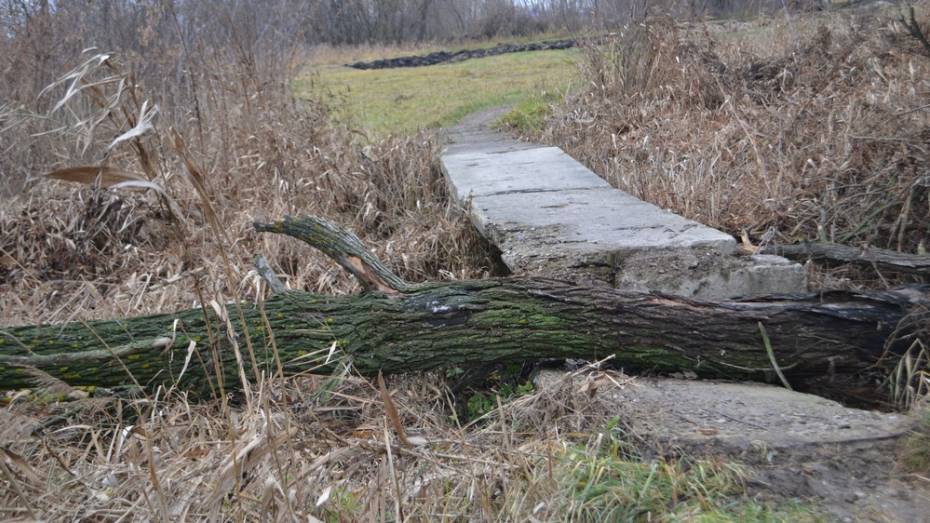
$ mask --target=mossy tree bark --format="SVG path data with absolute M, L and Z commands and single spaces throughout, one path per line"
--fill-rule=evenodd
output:
M 368 290 L 355 296 L 326 296 L 294 291 L 279 293 L 259 305 L 243 305 L 246 330 L 236 315 L 202 309 L 138 318 L 0 329 L 0 390 L 32 386 L 37 369 L 74 385 L 109 387 L 137 384 L 148 388 L 167 383 L 198 390 L 238 387 L 242 376 L 253 376 L 242 332 L 249 332 L 258 365 L 269 372 L 301 373 L 313 369 L 323 372 L 348 361 L 362 374 L 413 372 L 439 368 L 464 367 L 547 358 L 600 358 L 613 354 L 617 362 L 630 367 L 691 370 L 700 375 L 756 380 L 770 378 L 773 360 L 790 380 L 828 375 L 856 375 L 873 368 L 888 370 L 894 363 L 895 343 L 887 343 L 907 313 L 930 302 L 926 288 L 874 293 L 831 292 L 815 295 L 720 303 L 703 303 L 676 297 L 573 284 L 565 281 L 535 278 L 515 278 L 409 285 L 372 258 L 355 236 L 315 217 L 256 225 L 259 230 L 290 234 L 320 248 L 362 281 Z M 763 343 L 762 329 L 771 341 L 771 355 Z

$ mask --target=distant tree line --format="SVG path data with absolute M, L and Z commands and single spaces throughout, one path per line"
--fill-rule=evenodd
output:
M 578 31 L 586 28 L 601 29 L 615 27 L 654 13 L 691 17 L 745 15 L 778 8 L 804 9 L 819 6 L 823 0 L 54 0 L 0 0 L 0 25 L 6 38 L 14 37 L 31 23 L 51 16 L 65 17 L 83 28 L 94 29 L 100 45 L 124 44 L 152 38 L 161 29 L 182 36 L 186 30 L 196 30 L 204 36 L 230 37 L 241 31 L 262 31 L 297 37 L 304 43 L 369 44 L 523 35 L 549 31 Z
M 604 31 L 663 12 L 678 17 L 745 15 L 783 7 L 780 0 L 0 0 L 0 179 L 26 179 L 56 160 L 45 144 L 33 138 L 70 121 L 66 111 L 50 112 L 69 85 L 82 85 L 74 77 L 50 90 L 45 89 L 97 53 L 114 53 L 116 58 L 105 67 L 113 67 L 114 79 L 130 71 L 133 84 L 144 87 L 145 96 L 160 107 L 159 123 L 185 128 L 192 122 L 207 122 L 203 114 L 224 114 L 228 98 L 247 91 L 255 98 L 274 98 L 272 91 L 290 92 L 288 82 L 306 63 L 300 53 L 315 45 L 384 45 L 423 41 L 440 41 L 454 47 L 458 41 L 475 38 L 503 38 L 547 32 Z M 797 2 L 813 2 L 821 0 L 786 0 L 790 9 L 805 7 Z
M 383 44 L 489 38 L 587 30 L 609 30 L 654 14 L 668 14 L 681 18 L 752 14 L 767 10 L 810 8 L 821 0 L 744 0 L 0 0 L 0 109 L 21 103 L 32 106 L 42 88 L 79 62 L 85 50 L 92 47 L 101 52 L 116 52 L 147 85 L 165 84 L 194 86 L 189 71 L 208 71 L 219 64 L 233 64 L 250 77 L 260 77 L 264 71 L 278 71 L 296 62 L 294 55 L 303 46 L 322 44 L 342 45 Z M 36 110 L 48 102 L 39 101 Z
M 795 10 L 819 7 L 822 0 L 787 0 L 787 5 L 780 0 L 311 0 L 304 3 L 309 7 L 307 25 L 313 32 L 308 36 L 311 41 L 341 44 L 374 43 L 388 43 L 465 38 L 491 38 L 497 36 L 519 36 L 550 31 L 577 31 L 585 29 L 607 29 L 620 26 L 653 13 L 662 13 L 684 17 L 747 15 L 785 7 Z

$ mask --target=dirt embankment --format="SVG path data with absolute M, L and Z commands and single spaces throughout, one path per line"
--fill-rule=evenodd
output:
M 467 49 L 453 52 L 445 51 L 440 51 L 418 56 L 406 56 L 388 59 L 383 59 L 366 62 L 361 61 L 346 65 L 350 67 L 363 70 L 408 67 L 417 67 L 433 65 L 448 62 L 455 62 L 469 59 L 486 57 L 518 52 L 567 49 L 579 45 L 579 39 L 562 39 L 520 44 L 499 44 L 493 47 L 480 49 Z

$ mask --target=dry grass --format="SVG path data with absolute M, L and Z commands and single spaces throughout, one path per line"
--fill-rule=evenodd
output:
M 903 320 L 899 326 L 899 330 L 911 329 L 912 334 L 905 338 L 901 338 L 900 342 L 908 345 L 908 349 L 900 358 L 893 373 L 887 379 L 889 389 L 891 397 L 896 403 L 904 408 L 918 407 L 930 398 L 930 348 L 927 340 L 930 340 L 930 311 L 925 307 L 919 307 Z
M 891 16 L 850 11 L 808 21 L 782 18 L 733 33 L 714 26 L 683 29 L 661 19 L 628 29 L 611 42 L 588 50 L 582 64 L 589 89 L 555 108 L 542 131 L 532 135 L 564 147 L 614 185 L 648 201 L 736 235 L 746 229 L 754 239 L 775 228 L 777 241 L 823 240 L 917 252 L 930 240 L 930 208 L 926 143 L 930 120 L 926 99 L 930 88 L 930 60 Z
M 623 430 L 623 412 L 595 390 L 630 379 L 593 370 L 576 373 L 555 387 L 501 402 L 481 419 L 467 421 L 441 375 L 394 378 L 383 390 L 347 370 L 336 375 L 285 379 L 263 376 L 245 393 L 194 403 L 178 390 L 161 390 L 144 397 L 108 397 L 105 391 L 76 390 L 47 376 L 37 376 L 38 390 L 7 395 L 0 416 L 0 516 L 19 519 L 135 521 L 232 520 L 332 521 L 535 520 L 591 519 L 606 515 L 635 519 L 810 519 L 808 509 L 759 503 L 746 494 L 742 469 L 720 462 L 646 457 L 637 453 L 652 444 Z M 254 236 L 249 223 L 255 217 L 301 212 L 324 214 L 356 229 L 393 268 L 411 280 L 480 276 L 488 256 L 447 198 L 432 160 L 436 145 L 428 134 L 363 144 L 330 123 L 326 110 L 314 104 L 296 106 L 286 97 L 227 96 L 227 110 L 203 127 L 176 134 L 157 119 L 136 138 L 116 140 L 144 120 L 145 92 L 114 60 L 94 60 L 83 76 L 91 83 L 107 80 L 98 93 L 89 91 L 69 101 L 70 114 L 59 131 L 45 136 L 47 146 L 68 152 L 73 143 L 88 143 L 89 156 L 108 166 L 104 181 L 133 180 L 149 190 L 139 193 L 38 179 L 2 209 L 3 293 L 1 304 L 5 323 L 120 316 L 265 295 L 264 287 L 250 271 L 252 256 L 265 253 L 293 287 L 325 292 L 351 292 L 356 286 L 315 253 L 286 239 Z M 83 96 L 88 94 L 120 109 L 103 113 Z M 59 171 L 59 177 L 84 178 L 88 170 Z M 84 123 L 106 114 L 90 136 Z M 63 155 L 59 168 L 75 164 L 75 155 Z
M 181 139 L 185 146 L 179 154 L 171 130 L 156 123 L 144 135 L 107 147 L 113 138 L 134 127 L 146 94 L 112 59 L 87 70 L 86 81 L 108 82 L 96 92 L 103 105 L 115 104 L 119 112 L 110 112 L 90 134 L 87 123 L 104 114 L 84 100 L 69 100 L 72 119 L 47 140 L 67 151 L 67 140 L 85 141 L 97 156 L 90 164 L 105 164 L 129 177 L 155 186 L 146 195 L 126 188 L 97 189 L 45 179 L 34 179 L 27 190 L 0 207 L 0 289 L 0 309 L 5 323 L 17 323 L 130 315 L 189 306 L 198 301 L 196 289 L 223 281 L 218 291 L 227 297 L 246 296 L 253 257 L 263 253 L 293 288 L 324 292 L 349 292 L 357 287 L 321 256 L 294 242 L 255 234 L 250 226 L 254 219 L 304 213 L 327 216 L 354 229 L 398 272 L 413 281 L 480 276 L 491 263 L 485 250 L 463 216 L 448 199 L 434 157 L 438 146 L 431 134 L 388 138 L 372 144 L 360 144 L 347 132 L 332 125 L 324 109 L 312 104 L 297 105 L 282 93 L 226 107 L 215 130 L 186 129 Z M 200 195 L 185 163 L 189 159 L 203 175 L 204 193 Z M 224 251 L 231 257 L 233 273 L 230 281 L 221 261 Z M 222 234 L 209 225 L 214 212 Z M 61 165 L 82 162 L 69 155 Z M 239 102 L 231 95 L 224 103 Z
M 918 421 L 912 432 L 902 443 L 898 460 L 899 465 L 903 472 L 911 474 L 917 479 L 926 483 L 930 483 L 930 409 L 924 404 L 922 410 L 918 412 Z
M 353 228 L 396 272 L 411 280 L 481 277 L 491 264 L 487 251 L 449 201 L 435 165 L 436 140 L 429 133 L 367 142 L 332 123 L 328 109 L 315 101 L 293 102 L 287 90 L 297 65 L 288 49 L 268 55 L 204 47 L 178 76 L 174 59 L 183 53 L 170 45 L 140 57 L 120 56 L 79 65 L 93 55 L 66 54 L 65 40 L 38 32 L 25 42 L 0 41 L 0 66 L 19 75 L 5 75 L 0 116 L 2 190 L 11 195 L 0 203 L 0 316 L 3 324 L 124 316 L 261 297 L 267 292 L 251 270 L 254 255 L 265 254 L 290 287 L 329 293 L 353 292 L 357 286 L 321 256 L 287 238 L 255 235 L 251 220 L 300 213 L 320 214 Z M 631 382 L 624 376 L 587 368 L 554 387 L 500 402 L 480 420 L 465 421 L 442 375 L 394 378 L 383 389 L 347 371 L 336 375 L 282 379 L 262 376 L 247 393 L 194 404 L 176 389 L 138 398 L 93 395 L 38 376 L 42 391 L 5 395 L 0 413 L 0 518 L 55 520 L 328 520 L 584 520 L 608 517 L 636 520 L 805 520 L 814 517 L 804 507 L 767 505 L 746 496 L 742 470 L 726 463 L 655 457 L 656 444 L 626 430 L 623 410 L 595 390 Z M 107 166 L 109 175 L 136 182 L 136 188 L 102 188 L 50 180 L 37 175 L 80 165 Z M 83 76 L 83 90 L 56 111 L 50 111 L 69 91 L 66 81 L 36 99 L 43 86 L 71 68 Z M 711 110 L 674 96 L 643 106 L 694 107 L 693 119 Z M 32 60 L 44 40 L 61 46 L 55 60 Z M 560 116 L 575 126 L 601 124 L 591 121 Z M 156 103 L 160 106 L 149 126 L 141 125 Z
M 190 404 L 176 392 L 124 403 L 85 400 L 43 408 L 23 398 L 1 412 L 5 488 L 0 501 L 4 515 L 23 518 L 128 520 L 401 521 L 546 521 L 611 519 L 616 520 L 810 520 L 813 514 L 793 504 L 778 508 L 746 498 L 741 468 L 719 462 L 642 458 L 637 451 L 649 448 L 633 434 L 624 431 L 624 412 L 592 391 L 618 384 L 631 387 L 631 378 L 589 369 L 568 376 L 554 387 L 513 400 L 466 427 L 454 416 L 450 394 L 434 376 L 392 379 L 383 395 L 371 381 L 346 375 L 267 381 L 242 404 L 225 409 L 223 403 Z M 397 425 L 389 420 L 390 404 L 397 412 Z M 398 426 L 406 433 L 407 445 L 398 436 Z
M 846 11 L 808 18 L 779 18 L 753 23 L 682 26 L 660 18 L 628 29 L 611 42 L 587 49 L 582 67 L 589 89 L 550 107 L 544 119 L 521 127 L 527 135 L 562 146 L 615 186 L 672 211 L 739 236 L 745 231 L 753 240 L 772 235 L 774 242 L 826 241 L 922 253 L 930 239 L 930 174 L 927 141 L 930 131 L 930 56 L 900 21 L 903 11 Z M 913 345 L 888 380 L 888 389 L 900 406 L 912 406 L 927 394 L 928 358 L 925 335 L 906 341 Z M 813 287 L 884 287 L 916 282 L 916 278 L 854 268 L 810 265 Z M 930 12 L 930 3 L 917 6 L 917 14 Z M 912 321 L 927 322 L 923 312 Z
M 286 54 L 256 58 L 230 51 L 247 45 L 202 51 L 179 85 L 170 59 L 146 71 L 133 56 L 72 55 L 54 75 L 73 74 L 40 96 L 34 79 L 48 74 L 4 76 L 9 103 L 0 110 L 2 190 L 8 195 L 0 205 L 0 316 L 3 324 L 119 317 L 262 297 L 266 291 L 251 269 L 254 256 L 264 254 L 290 287 L 328 293 L 354 292 L 358 287 L 326 259 L 294 241 L 252 232 L 251 220 L 303 213 L 319 214 L 351 227 L 397 272 L 411 281 L 482 277 L 491 259 L 464 217 L 448 199 L 435 162 L 437 145 L 432 134 L 385 138 L 368 144 L 331 122 L 328 110 L 313 100 L 297 103 L 289 95 L 291 65 Z M 0 417 L 0 518 L 59 520 L 318 520 L 357 519 L 371 513 L 393 518 L 397 509 L 413 514 L 417 473 L 423 471 L 423 493 L 443 488 L 445 478 L 467 479 L 446 502 L 462 513 L 475 513 L 476 493 L 512 468 L 489 470 L 485 463 L 496 457 L 476 435 L 467 448 L 465 432 L 454 432 L 441 379 L 412 380 L 393 399 L 414 441 L 414 427 L 430 434 L 429 448 L 403 449 L 384 434 L 381 399 L 368 381 L 346 375 L 285 380 L 263 377 L 249 393 L 196 404 L 175 390 L 132 400 L 75 390 L 48 377 L 37 376 L 38 392 L 3 396 Z M 124 180 L 136 185 L 106 188 L 42 178 L 41 174 L 58 169 L 59 178 L 87 179 L 94 169 L 60 170 L 81 166 L 106 166 L 101 186 Z M 0 50 L 0 63 L 6 70 L 29 62 Z M 445 510 L 437 496 L 421 511 Z M 468 477 L 458 472 L 462 463 L 473 469 Z
M 254 300 L 266 292 L 251 269 L 254 256 L 264 254 L 292 288 L 331 293 L 355 292 L 358 286 L 319 254 L 291 240 L 254 234 L 251 220 L 305 212 L 326 216 L 351 227 L 397 272 L 412 281 L 481 277 L 490 263 L 489 256 L 465 218 L 448 199 L 435 162 L 437 143 L 429 133 L 365 143 L 331 122 L 327 110 L 314 101 L 296 103 L 287 93 L 290 77 L 284 67 L 250 70 L 239 61 L 216 56 L 210 70 L 200 70 L 192 99 L 182 96 L 183 85 L 158 86 L 160 71 L 142 80 L 118 57 L 74 56 L 72 75 L 40 97 L 39 110 L 4 110 L 0 127 L 12 155 L 3 158 L 4 189 L 16 196 L 4 199 L 0 211 L 0 312 L 3 324 L 117 317 L 185 308 L 211 301 Z M 393 473 L 414 463 L 431 464 L 442 458 L 437 473 L 477 459 L 475 450 L 456 457 L 455 443 L 440 443 L 453 457 L 398 448 L 385 442 L 379 401 L 367 381 L 345 376 L 288 380 L 266 379 L 242 396 L 193 405 L 175 391 L 130 401 L 94 395 L 39 377 L 44 393 L 4 396 L 0 440 L 0 517 L 57 520 L 281 519 L 334 520 L 360 510 L 393 516 Z M 424 380 L 410 384 L 396 401 L 404 418 L 423 417 L 423 425 L 449 422 L 437 402 L 445 401 L 445 391 Z M 107 166 L 102 185 L 128 179 L 136 186 L 104 188 L 43 178 L 34 174 L 80 165 Z M 58 176 L 92 182 L 92 169 L 70 170 Z M 403 487 L 411 494 L 413 472 L 408 472 Z M 186 99 L 182 106 L 165 105 L 171 100 Z M 397 453 L 385 462 L 386 447 Z

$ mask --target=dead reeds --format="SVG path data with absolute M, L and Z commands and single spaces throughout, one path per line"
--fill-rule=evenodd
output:
M 3 324 L 111 317 L 261 299 L 267 291 L 252 267 L 255 256 L 263 254 L 289 287 L 336 294 L 356 290 L 356 284 L 318 254 L 293 242 L 253 233 L 253 220 L 312 212 L 350 226 L 408 281 L 480 277 L 491 264 L 486 249 L 447 196 L 435 161 L 436 141 L 429 133 L 370 142 L 331 121 L 325 108 L 314 102 L 297 102 L 289 95 L 291 49 L 249 42 L 190 41 L 200 47 L 171 47 L 155 23 L 156 57 L 93 51 L 72 54 L 45 89 L 31 75 L 7 76 L 0 121 L 5 156 L 0 160 L 6 197 L 0 207 L 0 314 Z M 242 377 L 251 382 L 246 392 L 233 398 L 215 389 L 216 400 L 193 404 L 177 389 L 141 397 L 75 389 L 37 374 L 35 391 L 2 397 L 0 445 L 0 518 L 139 520 L 318 520 L 378 514 L 409 514 L 417 474 L 428 471 L 421 488 L 438 488 L 456 464 L 476 462 L 472 482 L 490 481 L 501 473 L 487 468 L 475 449 L 444 443 L 432 450 L 402 447 L 384 432 L 382 402 L 370 383 L 347 374 L 286 380 L 268 375 Z M 417 430 L 443 442 L 462 439 L 449 431 L 445 386 L 425 379 L 393 394 L 399 422 L 408 427 L 408 444 L 424 441 Z M 4 40 L 5 49 L 23 53 L 2 56 L 4 67 L 22 67 L 39 47 Z M 63 22 L 49 17 L 32 32 Z M 245 345 L 236 357 L 251 357 Z
M 627 28 L 612 40 L 587 50 L 582 67 L 590 87 L 553 111 L 539 138 L 561 145 L 612 184 L 650 202 L 739 236 L 744 229 L 755 240 L 772 230 L 779 244 L 807 240 L 870 245 L 912 253 L 922 251 L 930 237 L 930 215 L 926 142 L 930 122 L 926 94 L 930 89 L 930 59 L 920 53 L 921 46 L 893 16 L 869 12 L 851 15 L 835 14 L 807 20 L 777 20 L 732 31 L 722 24 L 679 26 L 661 18 Z

